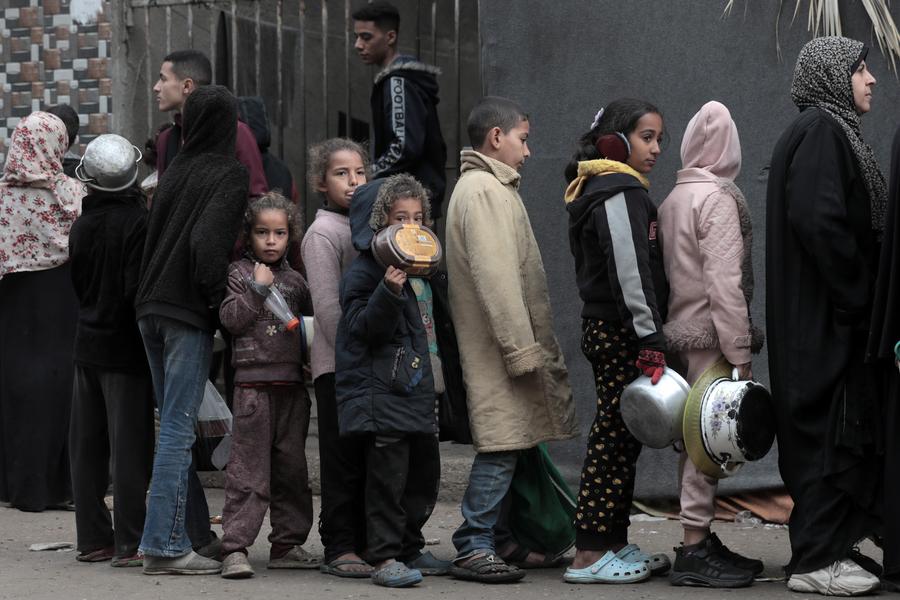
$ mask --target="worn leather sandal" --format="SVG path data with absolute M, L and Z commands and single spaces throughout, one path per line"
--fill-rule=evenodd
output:
M 513 565 L 507 564 L 504 560 L 494 553 L 481 553 L 462 559 L 459 563 L 455 562 L 450 568 L 450 574 L 458 579 L 483 583 L 508 583 L 520 580 L 526 575 L 525 571 Z
M 84 562 L 91 563 L 108 561 L 112 559 L 114 555 L 114 547 L 113 546 L 97 549 L 92 551 L 82 552 L 75 557 L 78 562 Z
M 608 551 L 600 559 L 591 565 L 581 568 L 567 567 L 563 580 L 569 583 L 588 583 L 621 584 L 636 583 L 648 579 L 651 575 L 648 567 L 642 562 L 625 562 L 617 557 L 613 552 Z
M 528 561 L 528 555 L 532 553 L 541 554 L 519 544 L 509 543 L 497 554 L 508 564 L 513 565 L 521 569 L 538 569 L 557 568 L 564 565 L 569 561 L 566 558 L 547 554 L 543 554 L 544 559 L 538 562 Z
M 267 564 L 267 569 L 319 569 L 323 564 L 323 557 L 320 555 L 315 555 L 307 551 L 302 546 L 296 545 L 281 558 L 270 559 Z

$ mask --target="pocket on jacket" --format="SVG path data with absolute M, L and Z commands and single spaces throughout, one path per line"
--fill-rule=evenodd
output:
M 403 345 L 391 345 L 378 348 L 373 357 L 373 370 L 375 379 L 391 392 L 401 395 L 410 395 L 419 384 L 424 376 L 424 368 L 431 365 L 424 362 L 427 358 L 420 355 L 407 346 Z

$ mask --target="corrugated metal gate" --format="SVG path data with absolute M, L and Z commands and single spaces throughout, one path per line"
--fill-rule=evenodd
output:
M 214 82 L 229 86 L 238 95 L 259 95 L 265 100 L 272 130 L 272 152 L 287 161 L 301 190 L 306 166 L 305 151 L 308 144 L 341 134 L 365 142 L 369 136 L 369 97 L 374 69 L 364 66 L 354 53 L 351 12 L 364 3 L 343 0 L 130 0 L 123 19 L 126 25 L 129 65 L 126 86 L 132 89 L 131 115 L 117 116 L 117 123 L 128 123 L 127 130 L 147 136 L 168 117 L 158 112 L 151 94 L 163 56 L 176 49 L 195 48 L 207 53 L 214 67 Z M 458 151 L 464 143 L 464 121 L 472 103 L 481 96 L 477 0 L 396 0 L 401 13 L 400 50 L 441 67 L 441 102 L 439 110 L 448 150 L 447 179 L 456 180 Z M 304 203 L 306 215 L 310 217 L 318 202 Z

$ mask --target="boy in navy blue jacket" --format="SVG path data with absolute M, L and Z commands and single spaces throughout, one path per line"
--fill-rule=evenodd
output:
M 367 435 L 366 478 L 367 558 L 374 567 L 373 583 L 390 587 L 405 587 L 421 582 L 422 570 L 433 575 L 447 572 L 449 565 L 420 552 L 425 543 L 421 531 L 436 502 L 440 473 L 435 393 L 443 391 L 443 376 L 432 323 L 433 305 L 427 280 L 408 277 L 401 269 L 380 267 L 369 249 L 375 232 L 393 223 L 426 223 L 428 212 L 427 193 L 422 185 L 409 175 L 397 175 L 362 186 L 355 194 L 349 211 L 353 244 L 361 252 L 343 277 L 341 289 L 342 316 L 336 335 L 336 391 L 340 435 Z

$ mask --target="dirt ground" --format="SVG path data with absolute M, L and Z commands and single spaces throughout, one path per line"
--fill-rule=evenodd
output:
M 801 598 L 788 591 L 782 581 L 756 583 L 750 588 L 731 591 L 670 587 L 665 576 L 632 586 L 568 585 L 561 580 L 562 569 L 531 571 L 521 583 L 501 586 L 487 586 L 440 577 L 429 577 L 418 587 L 406 590 L 391 590 L 377 587 L 366 580 L 341 579 L 311 571 L 266 571 L 265 565 L 268 549 L 264 530 L 251 550 L 250 559 L 257 573 L 253 580 L 227 581 L 217 576 L 184 577 L 170 576 L 144 576 L 139 569 L 113 569 L 108 563 L 84 564 L 76 562 L 74 551 L 28 551 L 31 544 L 43 542 L 75 542 L 74 512 L 25 513 L 9 508 L 0 508 L 0 599 L 134 599 L 253 598 L 376 599 L 408 596 L 422 599 L 455 598 L 495 600 L 592 599 L 711 598 Z M 787 530 L 781 527 L 727 523 L 717 523 L 714 528 L 731 548 L 744 554 L 762 558 L 768 566 L 765 575 L 777 579 L 789 557 Z M 631 526 L 631 539 L 647 551 L 672 553 L 672 548 L 681 540 L 678 522 L 639 515 Z M 427 547 L 438 557 L 451 558 L 454 553 L 450 536 L 461 520 L 457 502 L 440 502 L 426 528 L 426 538 L 437 543 Z M 208 498 L 212 514 L 220 514 L 224 499 L 223 490 L 209 489 Z M 306 547 L 313 551 L 322 551 L 317 532 L 313 531 Z M 863 550 L 879 560 L 881 554 L 871 546 Z

